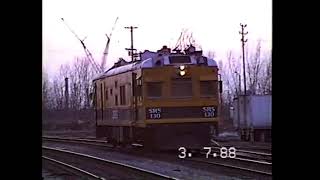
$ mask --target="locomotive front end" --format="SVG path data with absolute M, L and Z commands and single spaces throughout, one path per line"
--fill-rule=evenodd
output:
M 218 132 L 219 112 L 219 89 L 218 68 L 215 61 L 202 56 L 182 55 L 179 54 L 167 56 L 162 58 L 157 67 L 147 68 L 142 71 L 143 93 L 143 110 L 139 115 L 145 119 L 146 130 L 144 134 L 145 144 L 151 145 L 161 149 L 176 149 L 180 147 L 186 147 L 196 149 L 209 145 L 212 137 Z

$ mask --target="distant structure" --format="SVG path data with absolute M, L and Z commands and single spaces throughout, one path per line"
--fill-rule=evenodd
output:
M 233 112 L 232 114 L 234 127 L 240 130 L 242 140 L 248 140 L 266 142 L 272 142 L 271 136 L 272 118 L 272 95 L 239 95 L 234 99 L 232 107 Z M 246 112 L 244 112 L 244 108 L 246 105 Z M 249 129 L 249 131 L 245 130 Z

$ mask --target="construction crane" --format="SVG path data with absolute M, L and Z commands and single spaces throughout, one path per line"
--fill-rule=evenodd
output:
M 107 41 L 106 46 L 103 53 L 101 64 L 101 68 L 104 72 L 107 57 L 109 49 L 110 40 L 111 40 L 112 33 L 114 30 L 117 22 L 119 18 L 118 16 L 115 21 L 109 36 L 106 34 L 105 34 L 107 38 Z
M 86 55 L 88 59 L 88 60 L 91 64 L 96 73 L 102 73 L 103 71 L 103 70 L 95 61 L 91 53 L 88 49 L 84 43 L 84 41 L 86 38 L 86 36 L 83 40 L 79 38 L 79 37 L 70 27 L 65 21 L 64 18 L 61 18 L 61 19 L 68 28 L 75 36 L 80 42 L 82 45 L 84 49 Z

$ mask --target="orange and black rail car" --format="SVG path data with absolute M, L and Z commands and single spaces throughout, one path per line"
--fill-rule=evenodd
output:
M 209 144 L 212 135 L 218 131 L 221 83 L 218 77 L 218 69 L 216 61 L 203 56 L 201 51 L 186 51 L 186 53 L 173 53 L 165 47 L 157 52 L 145 51 L 141 56 L 141 60 L 129 63 L 123 60 L 118 62 L 110 69 L 95 79 L 94 78 L 95 91 L 96 133 L 97 137 L 107 137 L 109 141 L 122 144 L 136 142 L 141 143 L 145 146 L 149 146 L 164 149 L 178 148 L 182 146 L 188 148 L 200 148 Z

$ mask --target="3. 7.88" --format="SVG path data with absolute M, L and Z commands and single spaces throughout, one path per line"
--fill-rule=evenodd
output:
M 212 157 L 229 158 L 235 158 L 236 156 L 236 148 L 234 147 L 228 147 L 230 148 L 224 147 L 217 148 L 209 147 L 205 147 L 202 149 L 206 151 L 205 152 L 206 158 Z M 187 152 L 187 149 L 185 147 L 181 147 L 178 149 L 179 151 L 178 157 L 182 159 L 187 158 L 188 156 L 188 158 L 192 157 L 192 153 L 191 152 Z M 218 151 L 218 152 L 213 150 L 213 149 L 217 149 Z

